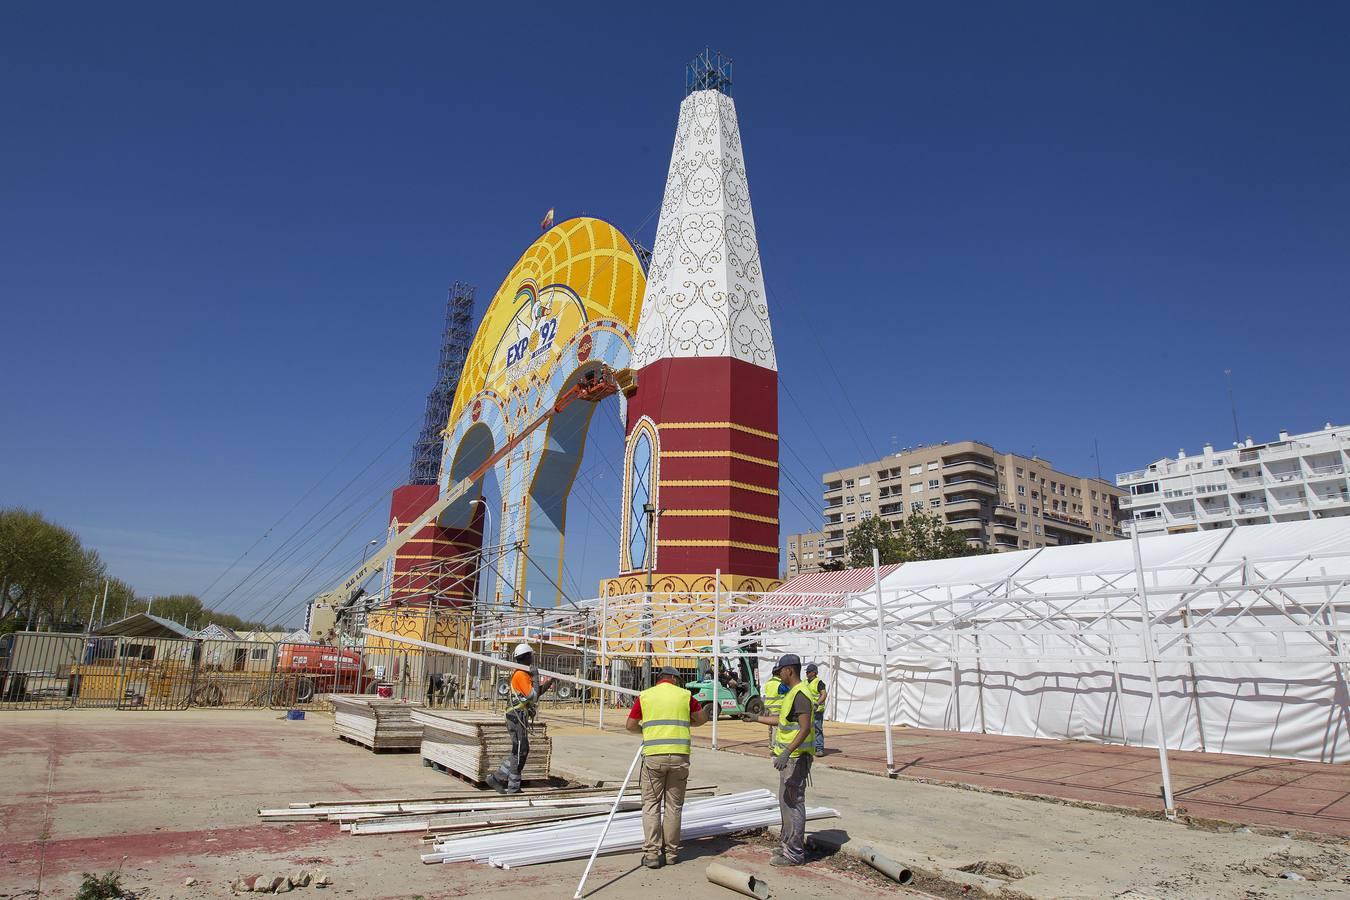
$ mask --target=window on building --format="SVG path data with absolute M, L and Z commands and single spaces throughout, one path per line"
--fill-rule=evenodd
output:
M 1028 522 L 1024 520 L 1019 520 L 1019 530 L 1024 532 L 1028 530 Z
M 932 490 L 936 490 L 939 486 L 939 480 L 935 479 L 930 479 L 928 482 L 928 489 Z
M 1024 468 L 1019 466 L 1015 468 L 1016 477 L 1020 478 L 1024 477 Z
M 1017 506 L 1018 508 L 1018 512 L 1022 514 L 1026 514 L 1027 510 L 1027 506 L 1025 502 L 1019 502 Z
M 847 495 L 845 499 L 845 505 L 852 505 L 855 503 L 855 499 L 854 495 Z
M 1094 524 L 1094 530 L 1098 532 L 1102 532 L 1102 527 L 1100 522 Z
M 911 495 L 923 491 L 924 487 L 923 483 L 914 483 L 909 486 Z
M 252 648 L 250 652 L 250 658 L 255 661 L 260 660 L 267 660 L 269 653 L 268 648 L 264 647 L 259 648 Z
M 1040 536 L 1041 534 L 1041 526 L 1038 524 L 1033 526 L 1033 531 L 1035 535 Z
M 1095 500 L 1098 499 L 1097 496 L 1097 490 L 1093 490 L 1089 493 L 1091 493 L 1091 499 Z
M 911 511 L 918 511 L 923 508 L 923 504 L 921 500 L 916 500 L 911 502 Z
M 871 501 L 872 497 L 871 492 L 866 492 L 859 495 L 859 503 L 867 503 Z
M 872 480 L 870 476 L 862 476 L 857 479 L 857 486 L 862 487 L 870 485 Z
M 862 520 L 866 520 L 872 517 L 874 513 L 870 510 L 863 510 L 860 515 Z
M 942 502 L 940 498 L 934 498 L 930 500 L 930 508 L 940 508 Z
M 934 471 L 938 469 L 940 464 L 938 461 L 931 461 L 927 463 L 927 471 Z
M 1039 506 L 1032 506 L 1032 514 L 1039 516 L 1041 511 Z
M 1017 487 L 1017 494 L 1020 496 L 1026 496 L 1026 489 L 1024 485 L 1019 484 Z
M 923 469 L 921 464 L 909 465 L 908 472 L 911 475 L 913 475 L 921 473 Z
M 1092 514 L 1095 516 L 1099 515 L 1099 509 L 1101 509 L 1097 506 L 1092 507 Z
M 1039 497 L 1039 492 L 1035 490 L 1033 490 L 1030 495 L 1032 499 L 1038 499 Z
M 848 523 L 852 523 L 856 521 L 856 514 L 850 513 L 845 516 L 845 521 Z

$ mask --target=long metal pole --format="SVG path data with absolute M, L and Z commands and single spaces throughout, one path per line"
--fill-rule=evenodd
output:
M 1175 820 L 1177 816 L 1172 789 L 1167 751 L 1167 738 L 1164 724 L 1157 670 L 1156 648 L 1153 637 L 1147 592 L 1144 575 L 1138 528 L 1133 528 L 1132 533 L 1132 542 L 1137 588 L 1140 605 L 1143 642 L 1149 673 L 1151 695 L 1154 713 L 1155 737 L 1158 748 L 1164 803 L 1164 812 L 1169 820 Z
M 609 681 L 608 650 L 607 637 L 608 613 L 608 592 L 602 596 L 601 630 L 600 641 L 601 663 L 601 679 L 602 685 L 607 685 Z M 604 728 L 604 712 L 608 701 L 606 688 L 602 686 L 600 693 L 599 728 L 602 732 Z
M 98 619 L 100 626 L 105 622 L 106 607 L 109 591 L 110 579 L 105 578 L 105 588 L 103 594 L 99 617 Z
M 627 785 L 631 779 L 634 770 L 637 766 L 642 757 L 642 747 L 640 743 L 619 790 L 596 844 L 591 853 L 590 857 L 574 894 L 574 900 L 580 898 L 596 858 L 609 831 L 610 826 L 619 808 Z
M 447 646 L 408 637 L 402 635 L 366 628 L 361 630 L 367 636 L 410 645 L 427 650 L 480 661 L 493 668 L 499 667 L 514 670 L 529 671 L 529 667 L 511 661 L 499 659 Z M 537 674 L 598 690 L 604 687 L 601 683 L 541 668 L 535 668 Z M 609 690 L 622 695 L 636 697 L 640 692 L 612 685 Z M 495 685 L 495 675 L 492 680 Z
M 879 557 L 879 549 L 874 547 L 872 551 L 877 622 L 877 637 L 881 668 L 880 672 L 883 692 L 886 762 L 888 775 L 894 770 L 894 759 L 891 703 L 887 643 L 884 625 L 884 614 Z
M 718 721 L 720 717 L 719 677 L 720 673 L 719 661 L 720 657 L 720 588 L 721 570 L 717 568 L 715 576 L 714 615 L 713 644 L 713 665 L 712 704 L 713 708 L 712 719 L 712 732 L 711 737 L 713 750 L 718 750 Z

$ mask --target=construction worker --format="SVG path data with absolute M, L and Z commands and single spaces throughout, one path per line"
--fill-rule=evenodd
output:
M 779 677 L 779 670 L 775 667 L 771 673 L 771 678 L 764 683 L 762 690 L 762 700 L 764 705 L 765 715 L 777 719 L 781 711 L 782 702 L 785 696 L 787 689 Z M 775 731 L 772 726 L 769 733 L 769 751 L 773 751 Z
M 626 730 L 642 734 L 642 768 L 640 774 L 644 835 L 642 864 L 651 870 L 677 862 L 680 846 L 682 811 L 689 771 L 691 727 L 704 724 L 709 718 L 690 691 L 681 687 L 682 677 L 676 669 L 666 666 L 658 674 L 656 684 L 639 694 L 632 707 L 625 725 Z
M 807 664 L 805 672 L 804 688 L 811 697 L 813 704 L 813 721 L 815 756 L 822 756 L 825 751 L 823 729 L 825 706 L 827 695 L 827 689 L 825 683 L 818 677 L 818 665 L 813 662 Z
M 504 718 L 512 740 L 511 754 L 504 758 L 497 772 L 488 775 L 487 783 L 501 794 L 513 794 L 521 792 L 521 775 L 529 755 L 529 731 L 541 697 L 554 684 L 554 678 L 539 678 L 534 663 L 532 648 L 527 643 L 520 643 L 514 648 L 513 655 L 515 662 L 529 670 L 515 670 L 510 681 L 510 701 Z
M 801 678 L 801 660 L 796 654 L 786 654 L 778 662 L 776 674 L 788 688 L 779 716 L 761 716 L 758 721 L 775 728 L 774 767 L 779 771 L 779 793 L 782 845 L 770 861 L 773 866 L 796 866 L 806 863 L 805 845 L 806 789 L 815 752 L 813 728 L 813 704 Z

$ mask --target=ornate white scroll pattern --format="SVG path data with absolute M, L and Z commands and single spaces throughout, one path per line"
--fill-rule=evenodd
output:
M 637 336 L 634 363 L 638 368 L 660 359 L 674 357 L 733 357 L 776 371 L 776 361 L 736 113 L 732 99 L 717 91 L 698 91 L 686 97 L 681 107 Z

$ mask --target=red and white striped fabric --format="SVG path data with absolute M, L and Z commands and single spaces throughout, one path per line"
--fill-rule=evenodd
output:
M 792 615 L 789 611 L 793 609 L 843 609 L 848 596 L 871 590 L 875 585 L 873 568 L 867 567 L 846 570 L 803 573 L 796 576 L 731 618 L 726 626 L 730 628 L 778 629 L 789 628 L 810 631 L 825 628 L 828 619 L 822 615 Z M 879 567 L 882 580 L 901 567 L 899 563 Z

